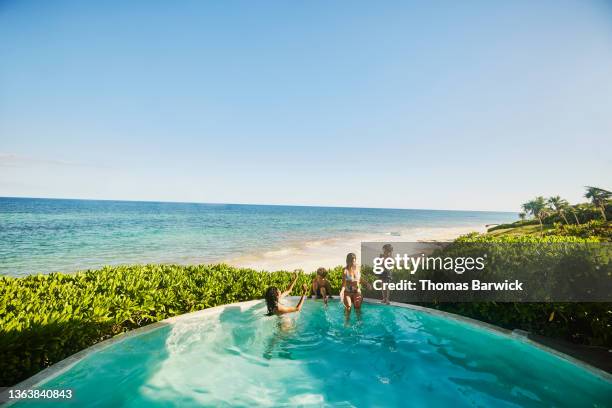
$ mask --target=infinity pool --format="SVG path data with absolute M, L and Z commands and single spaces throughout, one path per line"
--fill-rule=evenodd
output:
M 249 302 L 184 316 L 147 333 L 130 336 L 88 355 L 66 371 L 39 385 L 41 389 L 73 389 L 74 397 L 61 405 L 97 407 L 237 406 L 269 405 L 278 406 L 442 406 L 485 406 L 506 407 L 579 406 L 602 407 L 611 405 L 612 384 L 582 368 L 519 340 L 465 323 L 419 311 L 399 307 L 365 304 L 362 316 L 345 322 L 340 303 L 336 301 L 326 307 L 318 301 L 307 301 L 301 314 L 281 318 L 264 316 L 266 306 L 261 302 Z M 49 401 L 22 401 L 14 406 L 50 406 Z

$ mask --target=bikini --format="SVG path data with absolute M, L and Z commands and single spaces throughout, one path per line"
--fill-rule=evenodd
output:
M 348 294 L 360 294 L 360 272 L 361 271 L 357 270 L 354 277 L 350 274 L 348 269 L 345 269 L 345 281 L 347 284 L 344 291 Z

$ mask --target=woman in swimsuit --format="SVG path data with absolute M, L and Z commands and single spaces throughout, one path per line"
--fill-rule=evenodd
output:
M 361 276 L 361 272 L 357 265 L 357 259 L 355 253 L 349 253 L 346 258 L 346 266 L 343 273 L 342 286 L 340 296 L 344 304 L 347 317 L 350 313 L 352 304 L 354 304 L 356 312 L 360 312 L 361 305 L 363 298 L 361 292 L 361 284 L 363 283 L 369 286 L 368 282 L 364 281 Z
M 287 306 L 280 303 L 282 299 L 290 294 L 298 278 L 298 274 L 294 272 L 294 277 L 289 287 L 282 293 L 277 287 L 272 286 L 267 289 L 265 295 L 266 305 L 267 303 L 268 316 L 277 315 L 301 311 L 306 295 L 308 292 L 309 288 L 307 284 L 303 284 L 302 288 L 303 292 L 297 306 Z

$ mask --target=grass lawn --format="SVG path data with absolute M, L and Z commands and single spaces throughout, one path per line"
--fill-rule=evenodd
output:
M 540 235 L 542 231 L 546 232 L 549 231 L 554 230 L 554 227 L 550 225 L 544 225 L 543 231 L 539 225 L 527 225 L 525 226 L 495 230 L 487 233 L 487 235 L 494 236 L 494 237 L 509 236 L 535 235 Z

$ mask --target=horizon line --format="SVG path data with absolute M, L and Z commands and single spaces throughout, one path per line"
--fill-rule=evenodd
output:
M 0 199 L 8 198 L 9 199 L 26 199 L 61 200 L 92 201 L 126 202 L 139 203 L 181 204 L 219 205 L 236 205 L 267 206 L 290 207 L 326 208 L 362 209 L 385 210 L 403 210 L 426 211 L 444 211 L 467 212 L 482 212 L 518 214 L 518 211 L 498 210 L 476 210 L 454 209 L 415 208 L 380 207 L 329 205 L 299 204 L 277 204 L 255 203 L 240 203 L 218 202 L 173 201 L 159 200 L 114 199 L 84 198 L 56 197 L 42 197 L 20 196 L 0 196 Z

